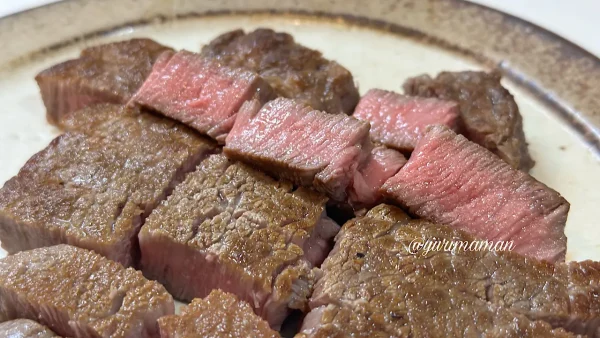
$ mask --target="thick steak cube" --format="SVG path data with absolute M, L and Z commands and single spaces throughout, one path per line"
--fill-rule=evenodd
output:
M 268 82 L 279 96 L 293 99 L 311 106 L 315 109 L 334 114 L 341 113 L 350 114 L 358 102 L 359 94 L 354 82 L 352 74 L 346 69 L 334 61 L 326 60 L 319 51 L 313 50 L 296 43 L 290 34 L 275 31 L 268 29 L 259 29 L 245 34 L 241 29 L 225 33 L 216 38 L 202 49 L 202 54 L 229 66 L 249 69 L 257 73 Z
M 93 250 L 126 266 L 134 264 L 139 254 L 137 234 L 144 219 L 156 205 L 168 195 L 174 186 L 210 152 L 214 149 L 212 143 L 195 135 L 192 131 L 174 121 L 150 115 L 131 112 L 109 120 L 86 133 L 70 132 L 55 138 L 49 146 L 29 159 L 17 176 L 10 179 L 0 191 L 0 238 L 3 248 L 10 253 L 63 243 L 70 244 Z M 114 106 L 105 105 L 107 115 L 112 115 Z
M 70 337 L 101 337 L 120 338 L 159 337 L 157 318 L 175 313 L 173 299 L 160 284 L 145 279 L 139 271 L 128 269 L 93 252 L 67 245 L 59 245 L 18 253 L 0 260 L 0 321 L 22 318 L 36 320 L 45 325 L 61 336 Z
M 324 214 L 326 197 L 300 187 L 295 191 L 290 183 L 276 181 L 262 173 L 242 164 L 232 162 L 222 155 L 213 155 L 203 161 L 196 171 L 189 174 L 184 182 L 177 186 L 171 196 L 151 213 L 139 235 L 142 258 L 141 266 L 145 275 L 162 283 L 176 298 L 184 300 L 207 296 L 213 289 L 220 289 L 234 294 L 251 305 L 257 313 L 274 327 L 278 327 L 286 316 L 288 308 L 304 309 L 312 289 L 314 278 L 313 266 L 321 263 L 329 250 L 329 242 L 340 228 Z
M 268 324 L 255 314 L 249 304 L 239 300 L 234 295 L 217 290 L 210 293 L 205 299 L 195 299 L 177 315 L 166 316 L 159 319 L 161 338 L 193 338 L 197 337 L 210 338 L 250 337 L 255 338 L 276 338 L 280 335 L 271 329 Z
M 377 189 L 362 189 L 366 185 L 384 181 L 395 173 L 404 162 L 402 155 L 390 156 L 389 151 L 372 153 L 373 145 L 369 138 L 369 123 L 341 114 L 334 115 L 319 111 L 290 99 L 278 98 L 261 107 L 257 102 L 248 102 L 241 109 L 234 127 L 226 140 L 224 151 L 228 156 L 251 164 L 277 177 L 287 179 L 300 186 L 310 186 L 330 196 L 334 201 L 346 201 L 349 196 L 352 204 L 367 204 L 376 199 Z M 364 168 L 377 166 L 377 161 L 390 161 L 389 170 L 376 170 L 371 173 L 363 172 Z M 372 173 L 373 177 L 362 177 Z
M 133 39 L 124 41 L 95 46 L 84 49 L 78 59 L 70 60 L 51 67 L 39 73 L 36 78 L 47 112 L 47 118 L 50 123 L 62 127 L 62 120 L 72 112 L 97 103 L 116 103 L 125 104 L 140 87 L 150 72 L 154 63 L 162 53 L 172 50 L 149 39 Z
M 512 337 L 569 336 L 562 330 L 550 330 L 559 327 L 580 334 L 597 336 L 600 313 L 600 301 L 597 296 L 600 285 L 600 265 L 596 262 L 585 262 L 554 265 L 529 259 L 509 251 L 451 249 L 448 244 L 437 245 L 433 243 L 472 243 L 476 238 L 460 230 L 419 220 L 412 220 L 395 207 L 381 205 L 368 212 L 366 216 L 347 222 L 337 236 L 334 250 L 322 265 L 323 277 L 318 281 L 311 299 L 312 312 L 307 317 L 304 324 L 306 333 L 328 330 L 356 330 L 379 326 L 390 335 L 418 337 L 462 337 L 465 331 L 476 336 L 502 337 L 502 333 Z M 351 325 L 343 326 L 343 316 L 358 318 Z M 413 243 L 430 243 L 429 250 L 419 249 Z
M 272 89 L 260 76 L 250 71 L 223 66 L 215 61 L 187 51 L 181 51 L 175 54 L 157 61 L 149 77 L 132 99 L 132 102 L 157 111 L 164 115 L 182 122 L 222 143 L 234 123 L 238 111 L 245 100 L 256 99 L 262 103 L 274 97 Z
M 464 230 L 482 239 L 514 241 L 514 251 L 533 258 L 555 262 L 564 260 L 566 249 L 566 239 L 564 229 L 570 205 L 560 194 L 521 171 L 516 170 L 484 148 L 442 126 L 436 126 L 431 128 L 419 142 L 407 164 L 393 177 L 388 180 L 382 188 L 389 198 L 406 207 L 411 213 L 438 223 L 445 224 Z
M 371 126 L 370 134 L 373 141 L 404 152 L 411 152 L 419 139 L 424 134 L 427 127 L 431 125 L 443 124 L 457 131 L 459 124 L 459 114 L 458 105 L 451 101 L 446 101 L 433 98 L 411 97 L 380 89 L 371 89 L 361 98 L 352 117 L 369 122 Z
M 442 72 L 435 78 L 425 75 L 409 79 L 404 84 L 405 94 L 411 95 L 437 98 L 454 101 L 459 104 L 463 133 L 468 139 L 488 149 L 514 167 L 527 172 L 535 163 L 530 156 L 523 130 L 522 117 L 513 96 L 500 84 L 500 74 L 472 71 L 465 71 L 461 72 Z
M 17 319 L 9 321 L 0 324 L 0 336 L 10 338 L 59 338 L 56 334 L 46 327 L 38 323 L 31 320 L 25 319 Z

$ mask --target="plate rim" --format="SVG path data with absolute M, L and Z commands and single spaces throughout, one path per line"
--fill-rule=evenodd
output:
M 39 55 L 74 44 L 83 40 L 107 34 L 126 27 L 150 24 L 156 20 L 178 20 L 186 18 L 220 15 L 243 15 L 262 14 L 293 15 L 339 21 L 352 25 L 364 26 L 429 43 L 472 59 L 489 68 L 494 68 L 549 107 L 567 125 L 574 131 L 596 156 L 600 157 L 600 108 L 600 58 L 574 43 L 553 32 L 520 18 L 480 4 L 457 0 L 387 0 L 365 4 L 360 0 L 301 1 L 291 0 L 258 0 L 251 4 L 236 0 L 223 0 L 208 2 L 201 0 L 105 0 L 101 2 L 90 0 L 68 0 L 43 5 L 0 18 L 0 41 L 6 41 L 12 35 L 24 37 L 36 31 L 48 42 L 29 47 L 26 41 L 17 42 L 4 58 L 0 57 L 0 69 L 13 66 Z M 86 27 L 80 18 L 95 12 L 103 19 Z M 108 16 L 115 13 L 115 8 L 121 8 L 127 15 Z M 62 17 L 62 22 L 72 22 L 72 27 L 55 24 Z M 80 28 L 77 34 L 68 31 L 73 28 Z M 412 19 L 407 13 L 418 16 Z M 363 10 L 356 16 L 358 8 Z

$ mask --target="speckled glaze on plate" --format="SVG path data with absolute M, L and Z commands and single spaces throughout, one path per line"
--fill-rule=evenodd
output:
M 15 174 L 29 157 L 46 146 L 59 132 L 45 122 L 45 112 L 34 78 L 36 73 L 51 65 L 77 55 L 84 46 L 134 37 L 149 37 L 169 46 L 194 51 L 220 33 L 237 28 L 269 27 L 291 33 L 302 44 L 322 51 L 327 58 L 335 59 L 353 72 L 362 93 L 373 87 L 399 91 L 405 78 L 422 73 L 434 74 L 443 70 L 488 69 L 497 66 L 506 76 L 504 83 L 515 96 L 524 117 L 524 126 L 531 153 L 537 163 L 531 174 L 564 195 L 572 203 L 567 228 L 569 260 L 600 259 L 600 232 L 597 222 L 600 184 L 600 60 L 582 49 L 547 31 L 511 16 L 467 2 L 448 0 L 387 0 L 381 1 L 337 0 L 324 1 L 264 0 L 251 1 L 231 0 L 83 0 L 61 2 L 0 19 L 0 39 L 3 49 L 0 55 L 0 162 L 0 180 L 5 181 Z

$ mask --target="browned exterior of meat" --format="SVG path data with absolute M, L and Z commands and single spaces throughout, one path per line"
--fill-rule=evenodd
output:
M 431 337 L 461 336 L 462 332 L 484 333 L 505 332 L 506 336 L 521 337 L 566 336 L 564 329 L 577 333 L 597 335 L 600 315 L 600 270 L 596 262 L 588 262 L 553 265 L 528 259 L 510 252 L 476 251 L 419 251 L 414 253 L 407 250 L 414 241 L 424 242 L 428 240 L 473 241 L 473 237 L 455 229 L 418 220 L 410 220 L 394 207 L 381 205 L 368 213 L 366 217 L 348 221 L 338 235 L 335 248 L 323 265 L 324 277 L 319 280 L 311 300 L 311 308 L 334 305 L 379 321 L 388 332 L 394 332 L 400 336 L 426 337 L 428 331 Z M 321 321 L 334 321 L 336 308 L 324 311 Z M 355 311 L 356 299 L 366 300 Z M 510 323 L 519 323 L 518 330 Z M 551 327 L 563 327 L 551 332 Z
M 238 299 L 234 295 L 216 290 L 204 299 L 194 299 L 188 306 L 184 307 L 179 315 L 166 316 L 159 319 L 161 338 L 193 338 L 197 337 L 210 338 L 222 338 L 235 337 L 276 338 L 280 335 L 271 329 L 267 323 L 255 314 L 249 304 Z
M 0 191 L 0 238 L 3 248 L 10 253 L 51 245 L 66 243 L 94 250 L 127 266 L 134 264 L 138 254 L 137 233 L 144 219 L 150 212 L 195 165 L 214 149 L 212 143 L 198 136 L 186 127 L 167 119 L 146 114 L 132 114 L 123 115 L 96 126 L 87 133 L 69 132 L 54 139 L 49 146 L 32 157 L 15 177 L 11 178 Z M 108 110 L 95 112 L 95 114 L 114 114 L 111 106 L 103 106 Z
M 0 324 L 0 336 L 7 338 L 59 338 L 56 334 L 46 327 L 34 321 L 26 319 L 17 319 L 9 321 Z
M 121 338 L 158 337 L 157 318 L 175 313 L 173 299 L 160 284 L 145 279 L 139 271 L 128 269 L 93 252 L 67 245 L 59 245 L 15 254 L 0 260 L 0 321 L 22 318 L 33 319 L 47 326 L 59 335 L 67 337 L 100 337 Z
M 213 155 L 208 158 L 177 187 L 171 196 L 152 212 L 139 235 L 142 258 L 141 267 L 147 277 L 161 281 L 177 299 L 190 300 L 196 297 L 204 297 L 217 288 L 236 294 L 241 299 L 250 303 L 258 314 L 275 326 L 280 325 L 288 308 L 305 309 L 311 292 L 315 276 L 307 259 L 304 244 L 313 233 L 323 214 L 326 200 L 324 196 L 303 188 L 293 191 L 293 186 L 287 182 L 279 182 L 245 165 L 228 160 L 222 155 Z
M 280 96 L 291 98 L 309 105 L 318 110 L 322 110 L 331 113 L 340 113 L 351 114 L 359 99 L 359 94 L 354 82 L 352 75 L 349 71 L 334 61 L 326 60 L 319 52 L 297 44 L 292 36 L 286 33 L 279 33 L 269 29 L 258 29 L 249 33 L 244 33 L 241 29 L 222 34 L 202 48 L 202 54 L 209 57 L 214 58 L 231 67 L 239 67 L 253 70 L 263 77 Z
M 462 132 L 468 139 L 485 147 L 516 168 L 527 172 L 534 166 L 534 162 L 529 154 L 522 124 L 522 118 L 517 105 L 512 95 L 500 84 L 500 74 L 471 71 L 461 72 L 442 72 L 435 78 L 425 75 L 409 79 L 404 84 L 405 93 L 409 95 L 432 97 L 455 101 L 459 104 L 462 121 Z
M 149 39 L 134 39 L 90 47 L 83 50 L 78 58 L 55 65 L 39 73 L 36 78 L 47 112 L 47 118 L 49 122 L 57 126 L 61 127 L 63 119 L 71 113 L 87 106 L 99 103 L 116 103 L 125 104 L 143 83 L 150 72 L 153 64 L 162 53 L 171 49 Z

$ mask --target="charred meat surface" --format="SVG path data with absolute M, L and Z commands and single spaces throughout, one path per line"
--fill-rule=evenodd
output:
M 443 247 L 417 250 L 411 243 L 473 242 L 475 238 L 462 231 L 420 220 L 411 220 L 396 207 L 381 205 L 368 212 L 366 216 L 349 221 L 336 237 L 336 246 L 322 266 L 323 276 L 317 283 L 311 301 L 312 312 L 305 319 L 304 330 L 309 336 L 324 337 L 320 332 L 353 330 L 366 337 L 372 327 L 391 335 L 403 337 L 462 337 L 465 331 L 474 336 L 509 337 L 531 337 L 570 336 L 565 330 L 597 337 L 600 306 L 598 295 L 600 284 L 600 266 L 595 261 L 554 265 L 529 259 L 509 251 L 447 249 Z M 357 317 L 346 327 L 341 319 Z
M 46 327 L 34 321 L 26 319 L 15 319 L 0 324 L 0 336 L 8 338 L 60 338 L 56 334 Z
M 523 172 L 515 169 L 484 148 L 442 126 L 431 127 L 418 143 L 410 159 L 395 176 L 389 179 L 382 188 L 388 198 L 400 204 L 419 217 L 467 231 L 479 238 L 496 241 L 514 241 L 514 251 L 532 258 L 553 262 L 564 261 L 567 243 L 564 229 L 570 205 L 560 194 Z
M 394 174 L 404 162 L 403 155 L 389 156 L 389 149 L 386 156 L 379 153 L 373 154 L 374 147 L 369 138 L 369 123 L 341 114 L 328 114 L 292 100 L 283 98 L 278 98 L 261 107 L 257 102 L 247 102 L 241 110 L 234 126 L 227 138 L 224 151 L 227 156 L 249 163 L 277 177 L 289 180 L 301 186 L 311 186 L 329 196 L 336 201 L 346 201 L 350 196 L 352 204 L 367 204 L 377 199 L 378 190 L 363 182 L 374 183 L 383 182 Z M 367 173 L 361 171 L 373 161 L 391 160 L 388 170 L 379 170 Z M 379 177 L 361 177 L 365 174 L 380 175 Z
M 352 117 L 369 122 L 371 126 L 370 134 L 373 141 L 406 153 L 412 152 L 419 138 L 423 136 L 427 127 L 431 125 L 440 124 L 445 125 L 453 129 L 458 130 L 460 116 L 457 104 L 451 101 L 440 100 L 435 98 L 411 97 L 380 89 L 371 89 L 361 98 Z
M 521 115 L 513 96 L 500 84 L 500 74 L 471 71 L 464 71 L 462 72 L 443 72 L 434 78 L 424 75 L 409 79 L 404 84 L 405 93 L 409 95 L 432 97 L 456 101 L 459 105 L 463 124 L 462 133 L 470 140 L 488 149 L 514 167 L 527 172 L 535 164 L 530 156 L 523 130 Z
M 234 294 L 251 305 L 255 311 L 275 328 L 279 327 L 290 309 L 305 309 L 315 278 L 313 266 L 320 264 L 329 251 L 329 243 L 340 227 L 327 217 L 324 213 L 326 198 L 322 195 L 300 187 L 296 191 L 290 183 L 279 182 L 264 174 L 243 164 L 231 161 L 222 155 L 212 155 L 202 162 L 195 171 L 189 174 L 184 182 L 177 186 L 171 196 L 151 213 L 139 235 L 142 258 L 142 269 L 145 275 L 162 283 L 176 298 L 184 300 L 207 296 L 213 289 L 220 289 Z
M 62 121 L 71 113 L 89 105 L 100 103 L 116 103 L 125 104 L 140 87 L 150 73 L 154 63 L 162 53 L 171 49 L 149 39 L 133 39 L 124 41 L 95 46 L 84 49 L 78 59 L 70 60 L 51 67 L 39 73 L 36 78 L 47 112 L 47 118 L 49 122 L 62 128 Z
M 290 98 L 309 105 L 315 109 L 334 114 L 340 113 L 351 114 L 359 99 L 359 94 L 354 82 L 352 74 L 346 69 L 334 61 L 326 60 L 319 51 L 313 50 L 296 43 L 291 35 L 267 29 L 259 29 L 245 34 L 241 29 L 225 33 L 216 38 L 202 49 L 202 54 L 228 66 L 245 68 L 254 71 L 267 81 L 279 96 Z
M 271 87 L 256 73 L 238 68 L 233 68 L 222 66 L 216 61 L 188 51 L 181 51 L 171 55 L 166 54 L 154 65 L 152 72 L 139 90 L 132 99 L 134 103 L 151 109 L 181 122 L 222 143 L 233 125 L 239 109 L 246 100 L 255 99 L 263 103 L 275 97 Z
M 0 321 L 18 318 L 34 319 L 47 326 L 59 335 L 67 337 L 155 338 L 159 337 L 157 319 L 174 313 L 173 299 L 160 284 L 145 279 L 139 271 L 128 269 L 93 252 L 67 245 L 59 245 L 17 253 L 0 260 Z
M 250 337 L 257 338 L 276 338 L 280 335 L 271 329 L 267 323 L 255 314 L 249 304 L 239 300 L 236 296 L 214 289 L 205 299 L 195 299 L 177 315 L 166 316 L 159 319 L 161 338 L 193 338 L 197 337 L 210 338 Z
M 134 265 L 138 255 L 137 234 L 144 219 L 150 212 L 172 189 L 190 171 L 210 152 L 214 150 L 213 143 L 198 136 L 191 130 L 171 120 L 142 113 L 121 115 L 97 126 L 90 133 L 69 132 L 54 139 L 49 146 L 29 159 L 17 175 L 6 182 L 0 192 L 0 239 L 5 250 L 10 253 L 41 247 L 65 243 L 93 250 L 126 266 Z M 111 116 L 115 107 L 106 105 L 104 113 Z

